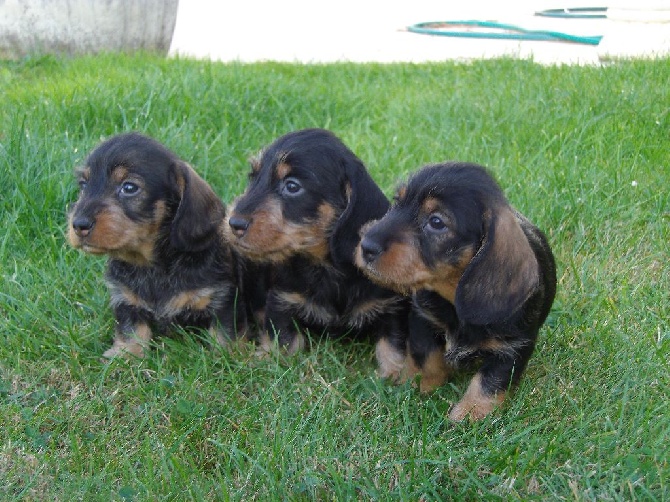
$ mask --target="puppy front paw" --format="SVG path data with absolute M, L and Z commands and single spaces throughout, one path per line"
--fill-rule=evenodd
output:
M 472 380 L 464 396 L 450 411 L 449 417 L 452 421 L 459 422 L 469 416 L 472 421 L 480 420 L 487 416 L 504 401 L 506 392 L 500 391 L 492 395 L 485 393 L 481 384 L 481 375 L 477 374 Z
M 123 357 L 133 356 L 139 358 L 143 358 L 145 355 L 145 346 L 137 340 L 122 340 L 118 338 L 114 340 L 112 347 L 107 350 L 103 353 L 103 358 L 110 359 L 118 356 Z
M 285 344 L 280 343 L 278 339 L 272 337 L 265 331 L 258 336 L 258 347 L 256 351 L 256 356 L 262 358 L 270 354 L 278 354 L 293 355 L 305 349 L 306 345 L 306 341 L 305 336 L 301 333 L 295 333 L 289 343 Z
M 388 379 L 394 383 L 399 383 L 403 381 L 405 362 L 406 357 L 404 352 L 399 350 L 395 347 L 386 338 L 382 338 L 376 343 L 375 353 L 378 364 L 378 368 L 377 372 L 380 378 L 384 379 Z
M 119 356 L 125 357 L 130 356 L 141 358 L 145 357 L 145 351 L 152 337 L 152 332 L 149 326 L 144 323 L 139 323 L 133 326 L 133 331 L 127 332 L 121 332 L 117 331 L 113 343 L 112 347 L 103 353 L 103 357 L 109 359 Z

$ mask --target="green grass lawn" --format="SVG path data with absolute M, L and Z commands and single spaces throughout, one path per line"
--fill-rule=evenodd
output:
M 604 67 L 549 67 L 513 60 L 415 65 L 355 65 L 221 64 L 147 57 L 104 57 L 75 59 L 37 59 L 0 64 L 0 500 L 426 500 L 463 499 L 670 500 L 670 230 L 670 60 L 613 63 Z M 192 335 L 159 340 L 146 360 L 105 364 L 99 358 L 111 342 L 113 321 L 102 276 L 105 261 L 69 249 L 64 238 L 66 205 L 77 197 L 72 170 L 100 140 L 120 131 L 138 130 L 153 136 L 187 159 L 228 203 L 246 185 L 247 158 L 281 134 L 304 126 L 333 129 L 361 158 L 389 197 L 397 182 L 425 163 L 449 160 L 475 161 L 491 168 L 513 204 L 547 233 L 558 263 L 559 292 L 521 385 L 505 405 L 480 423 L 451 424 L 445 416 L 464 391 L 470 375 L 462 375 L 431 395 L 421 396 L 409 385 L 395 387 L 377 380 L 371 345 L 316 341 L 310 351 L 286 360 L 258 360 L 248 346 L 231 353 L 212 350 Z

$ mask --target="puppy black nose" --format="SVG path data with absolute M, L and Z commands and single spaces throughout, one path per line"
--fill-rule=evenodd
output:
M 371 263 L 377 259 L 384 251 L 384 247 L 377 242 L 364 237 L 361 243 L 361 251 L 363 260 L 367 263 Z
M 229 224 L 232 229 L 234 234 L 238 237 L 242 237 L 245 233 L 249 227 L 250 223 L 248 219 L 238 216 L 234 216 L 229 219 Z
M 78 216 L 73 219 L 72 224 L 74 230 L 77 235 L 82 236 L 87 236 L 93 228 L 95 223 L 93 219 L 85 216 Z

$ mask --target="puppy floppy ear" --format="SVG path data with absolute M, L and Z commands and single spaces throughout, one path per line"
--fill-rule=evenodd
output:
M 218 233 L 218 229 L 225 215 L 225 209 L 223 204 L 207 183 L 187 164 L 183 162 L 177 162 L 174 166 L 175 181 L 180 201 L 171 225 L 170 241 L 172 246 L 179 250 L 193 252 L 207 248 Z
M 382 191 L 373 180 L 360 160 L 356 159 L 347 162 L 345 166 L 345 173 L 346 179 L 342 188 L 344 199 L 347 205 L 336 222 L 329 241 L 329 245 L 332 259 L 336 264 L 353 263 L 355 249 L 360 239 L 359 231 L 362 226 L 370 220 L 377 219 L 384 215 L 389 207 L 389 203 Z
M 511 208 L 504 207 L 497 211 L 488 211 L 484 218 L 484 237 L 480 248 L 464 272 L 456 289 L 455 304 L 457 315 L 466 322 L 479 325 L 490 324 L 504 321 L 522 306 L 539 285 L 540 278 L 538 261 L 526 237 Z

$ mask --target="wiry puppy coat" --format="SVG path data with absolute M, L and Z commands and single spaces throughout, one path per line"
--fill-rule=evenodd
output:
M 299 350 L 305 343 L 302 332 L 306 329 L 316 334 L 359 336 L 366 333 L 377 337 L 377 355 L 382 377 L 396 377 L 402 367 L 404 357 L 408 301 L 392 291 L 371 282 L 354 264 L 354 251 L 359 240 L 359 230 L 368 221 L 383 216 L 390 204 L 369 175 L 362 162 L 331 132 L 320 129 L 307 129 L 286 134 L 267 147 L 253 163 L 249 184 L 245 192 L 232 206 L 229 217 L 230 242 L 243 254 L 253 260 L 272 264 L 272 278 L 265 309 L 265 335 L 260 344 L 268 349 L 278 335 L 278 345 L 291 352 Z
M 554 258 L 543 233 L 510 206 L 496 182 L 481 166 L 464 163 L 449 163 L 427 166 L 411 177 L 407 185 L 400 188 L 394 206 L 382 219 L 365 229 L 357 254 L 357 264 L 375 281 L 398 290 L 414 293 L 408 344 L 407 378 L 422 373 L 421 391 L 429 391 L 445 382 L 451 369 L 459 363 L 481 359 L 481 365 L 463 397 L 450 411 L 450 418 L 459 421 L 469 415 L 473 419 L 481 419 L 502 402 L 510 385 L 518 382 L 534 349 L 539 329 L 547 317 L 555 295 L 556 277 Z
M 116 135 L 99 145 L 89 156 L 84 167 L 76 170 L 80 188 L 79 198 L 69 212 L 68 238 L 72 246 L 92 254 L 106 254 L 109 258 L 106 273 L 116 324 L 114 344 L 103 356 L 112 357 L 125 352 L 141 357 L 154 332 L 163 332 L 173 325 L 208 329 L 221 344 L 245 332 L 247 321 L 247 304 L 244 299 L 241 264 L 224 241 L 222 226 L 225 215 L 225 207 L 206 182 L 188 165 L 157 141 L 136 133 Z

